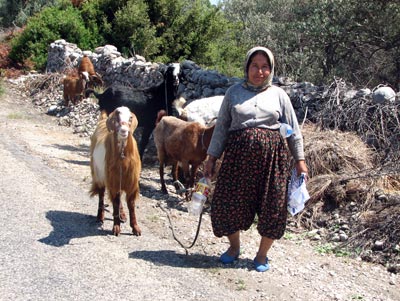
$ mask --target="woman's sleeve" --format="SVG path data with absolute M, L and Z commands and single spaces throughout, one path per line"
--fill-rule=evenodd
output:
M 207 153 L 209 155 L 211 155 L 217 158 L 221 158 L 220 157 L 224 151 L 226 143 L 231 122 L 230 106 L 229 95 L 228 90 L 223 100 L 219 111 L 215 128 L 212 137 Z
M 282 122 L 289 124 L 293 130 L 293 134 L 289 137 L 287 139 L 289 149 L 295 161 L 303 160 L 305 159 L 303 138 L 297 118 L 295 111 L 290 100 L 289 96 L 283 90 L 283 109 Z

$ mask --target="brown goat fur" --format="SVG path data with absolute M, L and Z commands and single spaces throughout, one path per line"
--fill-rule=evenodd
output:
M 92 179 L 92 185 L 90 191 L 90 196 L 98 195 L 99 197 L 97 220 L 102 223 L 104 222 L 104 197 L 106 189 L 113 207 L 113 216 L 114 218 L 113 233 L 118 236 L 121 232 L 120 223 L 126 221 L 126 216 L 120 199 L 123 191 L 126 195 L 126 200 L 129 212 L 130 224 L 132 228 L 132 233 L 137 236 L 141 235 L 141 230 L 137 222 L 135 211 L 135 204 L 139 199 L 139 180 L 141 169 L 141 162 L 136 141 L 132 135 L 138 124 L 136 116 L 130 112 L 129 132 L 125 140 L 120 140 L 118 136 L 124 122 L 121 122 L 119 114 L 119 107 L 107 117 L 106 113 L 102 112 L 101 116 L 95 131 L 91 137 L 90 156 L 90 163 Z
M 99 85 L 102 86 L 103 82 L 100 75 L 96 72 L 93 64 L 89 57 L 85 54 L 82 58 L 78 68 L 78 73 L 80 74 L 84 72 L 87 72 L 89 76 L 88 81 L 88 87 L 92 89 L 95 85 Z
M 85 0 L 71 0 L 72 5 L 75 7 L 79 8 Z
M 63 97 L 65 102 L 65 106 L 68 106 L 71 101 L 75 106 L 79 100 L 80 102 L 83 98 L 83 93 L 85 89 L 86 83 L 85 76 L 82 74 L 80 74 L 79 77 L 70 76 L 66 76 L 63 80 Z
M 172 116 L 165 116 L 161 118 L 154 131 L 154 140 L 157 150 L 159 162 L 159 166 L 161 189 L 164 193 L 168 193 L 166 187 L 164 179 L 164 165 L 172 164 L 172 175 L 174 183 L 178 178 L 178 162 L 181 162 L 185 180 L 187 187 L 193 187 L 195 178 L 199 165 L 205 160 L 208 146 L 209 146 L 215 125 L 208 127 L 204 126 L 197 122 L 187 122 Z

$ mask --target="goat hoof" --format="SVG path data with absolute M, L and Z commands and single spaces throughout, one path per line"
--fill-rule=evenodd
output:
M 135 226 L 132 228 L 132 232 L 134 236 L 141 236 L 141 228 L 140 230 L 139 226 Z
M 115 236 L 119 236 L 119 235 L 121 231 L 121 230 L 119 225 L 115 225 L 113 228 L 113 233 Z
M 104 220 L 104 214 L 102 215 L 98 215 L 96 220 L 97 222 L 98 223 L 103 224 Z

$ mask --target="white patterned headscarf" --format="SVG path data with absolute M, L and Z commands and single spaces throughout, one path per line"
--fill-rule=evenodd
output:
M 259 46 L 255 47 L 254 47 L 247 52 L 246 57 L 244 64 L 244 81 L 243 86 L 247 89 L 252 91 L 259 92 L 264 90 L 271 86 L 274 74 L 274 57 L 271 51 L 267 48 Z M 271 71 L 270 75 L 269 75 L 261 86 L 255 86 L 249 83 L 248 80 L 248 69 L 250 62 L 251 59 L 256 52 L 262 52 L 266 55 L 269 60 L 271 69 Z

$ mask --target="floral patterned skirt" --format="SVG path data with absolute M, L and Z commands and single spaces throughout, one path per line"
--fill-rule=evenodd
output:
M 230 235 L 239 230 L 248 230 L 256 218 L 256 214 L 258 218 L 257 229 L 260 235 L 273 239 L 278 239 L 282 237 L 286 228 L 287 214 L 287 186 L 290 175 L 289 170 L 288 150 L 283 139 L 278 131 L 258 128 L 248 128 L 241 130 L 230 132 L 225 150 L 223 161 L 218 175 L 211 204 L 211 218 L 214 235 L 218 237 Z

